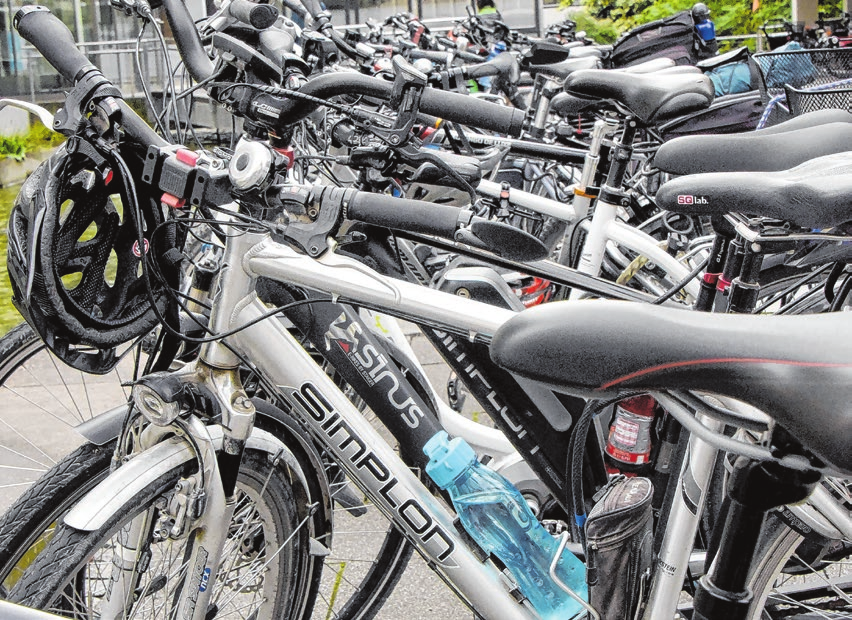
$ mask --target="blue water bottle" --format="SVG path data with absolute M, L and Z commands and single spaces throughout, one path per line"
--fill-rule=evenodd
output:
M 513 576 L 521 591 L 543 620 L 569 620 L 584 611 L 583 607 L 553 581 L 548 573 L 559 544 L 537 520 L 520 492 L 502 476 L 478 462 L 475 452 L 462 438 L 455 438 L 450 441 L 446 432 L 440 431 L 427 442 L 423 450 L 430 459 L 425 470 L 440 488 L 448 490 L 456 511 L 465 529 L 480 546 L 500 559 Z M 561 581 L 582 598 L 588 601 L 588 594 L 583 563 L 565 548 L 555 570 Z

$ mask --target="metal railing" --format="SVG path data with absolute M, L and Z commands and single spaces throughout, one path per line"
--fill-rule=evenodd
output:
M 114 83 L 129 97 L 142 95 L 141 79 L 145 79 L 153 90 L 160 90 L 159 85 L 164 83 L 166 76 L 165 64 L 159 41 L 154 38 L 142 39 L 139 43 L 139 60 L 142 70 L 137 72 L 136 61 L 137 40 L 135 38 L 113 41 L 86 42 L 78 45 L 82 52 Z M 19 50 L 18 61 L 21 66 L 16 75 L 1 78 L 3 96 L 27 97 L 33 101 L 47 102 L 54 98 L 64 97 L 63 92 L 68 86 L 33 46 L 25 45 Z M 173 58 L 178 59 L 177 49 L 169 45 L 169 53 Z

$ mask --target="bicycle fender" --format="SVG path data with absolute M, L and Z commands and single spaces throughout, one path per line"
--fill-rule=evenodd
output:
M 327 522 L 329 526 L 332 509 L 331 491 L 325 473 L 325 468 L 312 440 L 301 428 L 291 415 L 265 400 L 253 397 L 252 401 L 259 417 L 272 420 L 284 428 L 286 435 L 283 441 L 302 457 L 301 463 L 306 467 L 310 466 L 310 473 L 319 483 L 320 497 L 314 498 L 314 501 L 321 501 L 325 510 L 324 514 L 329 515 Z M 127 405 L 123 404 L 105 411 L 74 428 L 85 440 L 102 447 L 120 435 L 127 414 Z
M 0 616 L 5 620 L 59 620 L 59 617 L 51 614 L 8 602 L 0 600 Z
M 187 442 L 177 438 L 170 438 L 135 456 L 113 472 L 86 495 L 63 519 L 67 526 L 84 531 L 94 531 L 101 527 L 132 498 L 178 466 L 195 459 L 195 454 Z M 277 458 L 282 458 L 303 485 L 307 486 L 304 472 L 292 452 L 271 433 L 255 428 L 247 443 L 246 448 L 264 451 Z M 221 427 L 208 427 L 215 450 L 220 450 L 224 439 Z
M 102 447 L 119 436 L 128 410 L 128 405 L 125 403 L 119 406 L 111 408 L 76 426 L 74 430 L 89 442 Z

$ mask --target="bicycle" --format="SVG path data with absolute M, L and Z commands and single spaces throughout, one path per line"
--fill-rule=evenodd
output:
M 472 555 L 449 521 L 448 512 L 421 490 L 421 483 L 384 447 L 381 440 L 329 378 L 304 355 L 302 346 L 275 322 L 262 321 L 228 336 L 226 342 L 252 350 L 252 359 L 275 386 L 288 386 L 289 403 L 319 437 L 345 433 L 338 444 L 327 440 L 327 446 L 349 473 L 371 491 L 373 501 L 401 519 L 400 524 L 438 564 L 452 557 L 470 569 L 454 580 L 461 590 L 470 589 L 467 599 L 487 613 L 489 609 L 500 615 L 512 614 L 524 618 L 523 608 L 513 600 L 496 578 L 490 564 L 483 564 Z M 269 241 L 261 233 L 248 233 L 228 239 L 222 290 L 228 293 L 214 308 L 210 327 L 221 334 L 269 313 L 257 300 L 242 304 L 236 317 L 227 308 L 252 289 L 249 273 L 276 278 L 320 290 L 331 290 L 357 303 L 387 305 L 397 313 L 477 337 L 492 333 L 511 317 L 511 313 L 471 301 L 445 295 L 401 282 L 389 281 L 342 257 L 326 256 L 315 260 Z M 234 432 L 234 421 L 246 415 L 249 408 L 241 396 L 232 372 L 205 371 L 205 383 L 224 414 L 232 417 L 225 434 Z M 436 207 L 398 200 L 393 208 L 410 213 L 397 213 L 397 217 L 422 213 L 416 221 L 424 221 L 429 208 L 430 232 L 445 235 L 454 234 L 458 224 L 458 211 L 444 211 L 441 219 L 436 221 Z M 346 198 L 350 217 L 371 221 L 371 208 L 383 204 L 380 198 L 344 192 L 331 192 L 320 199 L 322 209 L 339 209 Z M 197 559 L 207 552 L 203 546 L 195 546 L 188 566 L 199 566 L 191 581 L 180 584 L 199 595 L 183 599 L 198 613 L 206 614 L 207 588 L 200 592 L 206 569 L 216 564 L 208 557 L 198 564 Z M 131 494 L 149 481 L 135 477 L 136 470 L 148 470 L 151 452 L 143 458 L 135 457 L 118 469 L 101 489 L 125 488 L 116 481 L 127 482 L 126 493 Z M 232 352 L 211 341 L 203 346 L 201 361 L 213 356 L 218 365 L 234 368 L 242 361 Z M 153 440 L 158 451 L 178 451 L 177 459 L 191 458 L 192 450 L 174 443 L 157 443 L 160 433 L 153 426 L 140 438 Z M 85 502 L 65 520 L 80 525 L 96 505 L 105 506 L 106 494 L 96 493 L 88 498 L 102 497 L 102 502 Z M 181 414 L 172 401 L 162 398 L 160 407 L 150 399 L 148 415 Z M 224 500 L 213 477 L 206 481 L 213 484 L 202 521 L 212 522 L 210 504 Z M 214 445 L 190 415 L 187 419 L 189 435 L 201 441 L 200 445 Z M 134 591 L 127 581 L 120 592 L 113 591 L 114 601 L 122 607 Z M 218 466 L 211 450 L 202 451 L 203 470 L 217 471 Z M 428 515 L 431 521 L 406 522 L 404 516 L 418 505 L 417 515 Z M 185 499 L 195 501 L 198 479 L 180 492 Z M 188 370 L 177 380 L 194 384 L 199 378 Z M 145 394 L 153 399 L 160 393 L 155 380 Z M 386 485 L 393 480 L 401 495 L 387 493 Z M 452 326 L 444 324 L 451 310 L 456 313 Z M 289 364 L 281 364 L 279 356 L 288 351 Z M 43 568 L 49 561 L 43 554 L 38 561 Z M 467 316 L 463 324 L 456 323 L 457 316 Z M 796 459 L 786 459 L 785 464 L 801 463 Z M 682 574 L 675 591 L 679 592 L 683 582 Z M 160 513 L 171 508 L 160 503 Z M 55 542 L 53 548 L 70 548 Z M 37 563 L 34 572 L 44 576 Z M 235 265 L 246 264 L 247 273 Z M 219 528 L 220 541 L 227 535 Z M 302 373 L 309 381 L 297 379 Z M 280 347 L 268 346 L 274 340 Z M 487 579 L 478 582 L 476 574 Z M 284 606 L 296 603 L 284 600 Z M 224 510 L 214 518 L 220 520 Z

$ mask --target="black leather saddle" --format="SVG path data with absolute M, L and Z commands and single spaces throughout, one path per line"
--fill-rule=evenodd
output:
M 673 139 L 661 145 L 654 157 L 654 165 L 662 171 L 679 175 L 710 172 L 749 171 L 771 171 L 786 170 L 815 157 L 852 150 L 852 114 L 844 110 L 819 110 L 787 121 L 769 129 L 739 134 L 686 136 Z
M 696 174 L 679 177 L 664 184 L 656 195 L 657 206 L 664 210 L 697 215 L 716 215 L 733 212 L 784 220 L 805 228 L 823 228 L 836 226 L 852 219 L 852 151 L 815 158 L 788 170 L 776 172 L 739 172 Z
M 719 315 L 619 301 L 555 302 L 531 308 L 510 319 L 496 332 L 491 345 L 491 358 L 500 366 L 519 375 L 558 387 L 587 391 L 679 389 L 703 390 L 739 399 L 763 410 L 821 459 L 845 472 L 852 472 L 852 314 L 843 313 L 803 316 L 765 316 Z
M 624 73 L 601 70 L 590 70 L 574 72 L 565 80 L 565 92 L 579 98 L 615 101 L 628 110 L 640 122 L 647 125 L 706 108 L 712 103 L 714 96 L 714 89 L 710 80 L 705 75 L 683 74 L 670 75 L 655 73 L 644 74 Z

